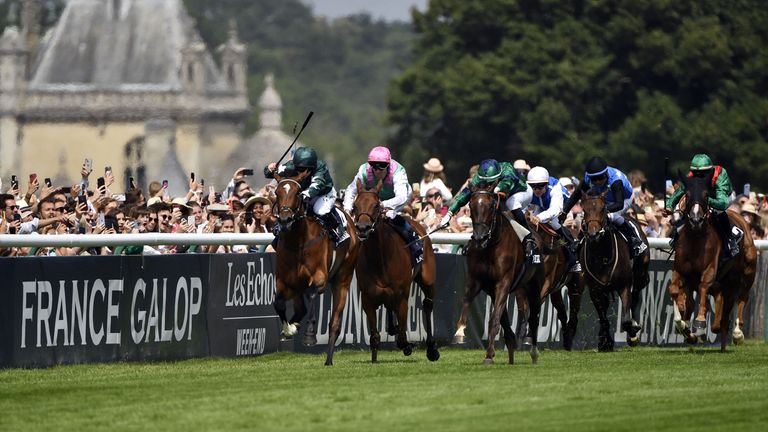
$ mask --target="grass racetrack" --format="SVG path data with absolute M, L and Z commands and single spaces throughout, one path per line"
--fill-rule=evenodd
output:
M 380 364 L 371 365 L 368 351 L 337 351 L 334 367 L 323 367 L 324 356 L 286 353 L 239 359 L 201 359 L 170 363 L 126 363 L 66 366 L 35 370 L 12 369 L 0 370 L 0 430 L 242 430 L 307 431 L 424 430 L 455 431 L 484 430 L 586 430 L 765 431 L 768 424 L 768 344 L 750 341 L 721 355 L 717 348 L 627 348 L 606 354 L 593 351 L 571 352 L 542 350 L 538 366 L 532 366 L 528 352 L 517 352 L 515 365 L 506 364 L 506 352 L 498 351 L 495 365 L 483 366 L 484 351 L 441 348 L 442 359 L 435 363 L 428 362 L 423 349 L 417 349 L 410 358 L 392 350 L 379 353 Z

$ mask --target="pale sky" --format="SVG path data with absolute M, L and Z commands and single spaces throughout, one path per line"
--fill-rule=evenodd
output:
M 323 15 L 330 18 L 334 18 L 362 12 L 367 12 L 375 18 L 382 18 L 389 21 L 393 20 L 410 21 L 410 10 L 411 6 L 415 6 L 421 11 L 425 10 L 428 0 L 302 0 L 307 4 L 312 6 L 316 15 Z

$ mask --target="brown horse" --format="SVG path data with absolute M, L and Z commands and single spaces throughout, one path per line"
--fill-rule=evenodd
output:
M 563 249 L 568 246 L 561 243 L 559 235 L 549 227 L 540 223 L 534 228 L 540 240 L 539 247 L 543 254 L 544 280 L 540 290 L 540 298 L 542 302 L 549 295 L 561 326 L 561 335 L 564 349 L 571 351 L 578 323 L 578 316 L 584 285 L 583 273 L 569 273 L 566 251 Z M 518 333 L 524 335 L 524 345 L 531 345 L 531 336 L 527 335 L 527 328 L 525 328 L 525 320 L 528 313 L 527 295 L 519 289 L 516 293 L 516 302 L 518 310 L 518 321 L 517 325 Z M 560 288 L 567 285 L 568 289 L 569 307 L 567 312 Z
M 584 212 L 583 227 L 585 238 L 580 250 L 580 258 L 585 274 L 585 279 L 590 291 L 590 296 L 598 315 L 600 327 L 599 332 L 598 351 L 613 351 L 614 344 L 607 315 L 610 302 L 609 294 L 618 292 L 622 302 L 622 331 L 627 332 L 627 344 L 635 347 L 639 341 L 638 335 L 641 329 L 639 323 L 642 291 L 649 282 L 648 268 L 650 260 L 649 249 L 632 260 L 627 242 L 609 220 L 605 200 L 606 192 L 599 194 L 588 193 L 582 199 L 581 204 Z M 642 241 L 648 243 L 641 229 Z M 629 219 L 630 223 L 638 224 L 633 220 Z
M 297 332 L 299 324 L 305 315 L 309 313 L 303 344 L 311 346 L 316 344 L 317 324 L 315 314 L 315 303 L 318 295 L 323 293 L 330 282 L 333 288 L 333 301 L 329 332 L 328 352 L 325 364 L 332 365 L 335 343 L 339 333 L 341 314 L 345 305 L 359 250 L 359 242 L 349 218 L 347 218 L 347 230 L 351 236 L 335 252 L 333 243 L 327 236 L 323 227 L 316 217 L 307 215 L 307 211 L 300 196 L 301 186 L 295 179 L 281 179 L 277 185 L 275 207 L 281 230 L 276 249 L 276 291 L 275 308 L 281 320 L 283 335 L 290 338 Z M 295 313 L 289 322 L 286 318 L 286 300 L 292 300 Z
M 492 315 L 489 320 L 489 332 L 485 363 L 491 364 L 495 355 L 495 340 L 501 326 L 504 331 L 505 344 L 509 354 L 509 363 L 514 365 L 514 352 L 517 346 L 516 337 L 510 324 L 507 307 L 508 298 L 510 291 L 521 287 L 527 298 L 530 309 L 528 323 L 532 337 L 530 355 L 534 365 L 538 360 L 537 336 L 541 303 L 539 289 L 543 282 L 543 270 L 541 266 L 526 265 L 523 246 L 513 227 L 499 208 L 504 205 L 503 197 L 492 193 L 482 188 L 475 188 L 472 192 L 469 205 L 473 227 L 472 237 L 467 249 L 467 284 L 460 317 L 454 339 L 454 343 L 463 343 L 468 310 L 472 301 L 482 289 L 494 302 Z
M 381 204 L 379 193 L 384 183 L 380 181 L 374 189 L 365 190 L 359 179 L 357 183 L 358 193 L 353 205 L 353 212 L 356 231 L 362 243 L 361 250 L 356 266 L 357 283 L 362 299 L 362 306 L 366 314 L 370 333 L 371 362 L 376 362 L 380 344 L 376 311 L 383 304 L 388 311 L 396 311 L 397 323 L 394 330 L 397 334 L 396 343 L 406 356 L 412 355 L 412 345 L 407 341 L 406 330 L 408 304 L 412 279 L 418 284 L 424 294 L 422 319 L 427 335 L 427 358 L 431 361 L 437 361 L 440 356 L 432 331 L 432 316 L 436 274 L 436 260 L 430 241 L 420 224 L 411 225 L 419 236 L 424 236 L 424 253 L 423 260 L 414 270 L 407 243 L 385 215 L 386 211 Z
M 671 282 L 669 292 L 675 306 L 675 324 L 678 331 L 684 335 L 688 343 L 694 343 L 705 336 L 707 303 L 708 295 L 713 295 L 716 302 L 712 331 L 720 334 L 721 351 L 725 351 L 732 307 L 738 300 L 738 313 L 732 336 L 735 344 L 743 341 L 744 308 L 749 296 L 749 291 L 755 279 L 757 254 L 748 226 L 742 217 L 733 211 L 727 213 L 730 220 L 744 232 L 740 253 L 722 266 L 720 257 L 723 252 L 723 243 L 713 224 L 708 202 L 709 195 L 708 186 L 709 178 L 682 178 L 686 188 L 685 200 L 684 223 L 675 246 L 675 257 Z M 696 316 L 693 325 L 695 333 L 685 321 L 696 310 Z M 694 308 L 693 291 L 698 293 L 698 308 Z

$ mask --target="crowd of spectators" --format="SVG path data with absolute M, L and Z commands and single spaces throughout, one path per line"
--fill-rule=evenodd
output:
M 229 184 L 220 192 L 205 186 L 190 175 L 187 195 L 172 197 L 167 194 L 167 182 L 152 181 L 145 190 L 132 183 L 124 194 L 113 193 L 114 178 L 108 166 L 93 188 L 91 168 L 84 164 L 81 171 L 82 182 L 71 186 L 52 185 L 47 177 L 42 184 L 36 174 L 30 175 L 26 189 L 22 190 L 17 177 L 12 178 L 10 188 L 0 198 L 1 212 L 0 233 L 18 235 L 166 233 L 269 233 L 276 222 L 271 213 L 274 197 L 274 181 L 247 176 L 254 170 L 242 168 L 235 171 Z M 471 167 L 466 181 L 456 189 L 449 188 L 440 159 L 431 158 L 424 165 L 420 182 L 412 184 L 413 192 L 411 202 L 404 209 L 429 232 L 437 229 L 455 193 L 459 192 L 477 171 L 477 165 Z M 234 253 L 273 250 L 270 246 L 245 245 L 197 246 L 170 245 L 157 247 L 137 246 L 111 248 L 54 247 L 36 248 L 0 247 L 0 256 L 54 255 L 63 256 L 86 254 Z M 669 237 L 679 215 L 665 216 L 664 211 L 664 198 L 673 192 L 674 184 L 661 193 L 651 191 L 642 172 L 635 170 L 627 174 L 636 194 L 629 214 L 637 218 L 648 237 Z M 763 194 L 750 193 L 733 197 L 731 208 L 744 216 L 755 239 L 764 239 L 768 222 L 768 202 Z M 452 219 L 448 232 L 467 233 L 472 231 L 472 222 L 466 205 Z M 568 214 L 564 225 L 578 237 L 582 210 L 578 204 Z M 560 182 L 569 192 L 578 186 L 579 178 L 560 177 Z M 516 160 L 513 167 L 523 176 L 531 167 L 523 160 Z M 435 245 L 437 252 L 450 252 L 454 248 L 449 245 Z M 346 185 L 342 179 L 336 179 L 336 188 L 342 191 Z

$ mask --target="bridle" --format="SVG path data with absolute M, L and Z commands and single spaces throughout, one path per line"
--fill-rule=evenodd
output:
M 376 201 L 375 212 L 371 213 L 367 212 L 359 212 L 355 208 L 355 215 L 354 220 L 356 223 L 360 221 L 360 216 L 367 216 L 371 220 L 371 224 L 369 228 L 366 233 L 366 237 L 375 231 L 378 222 L 381 217 L 382 213 L 382 208 L 381 203 L 376 190 L 362 190 L 358 192 L 358 196 L 365 194 L 371 194 L 375 195 Z M 361 235 L 361 240 L 365 240 L 364 239 Z
M 500 201 L 493 193 L 486 190 L 473 191 L 471 196 L 476 196 L 474 195 L 482 196 L 486 195 L 490 197 L 493 207 L 490 223 L 477 221 L 473 220 L 473 232 L 471 237 L 471 241 L 481 248 L 487 247 L 489 242 L 496 227 L 497 214 L 499 210 L 499 205 Z M 480 236 L 477 235 L 477 227 L 489 227 L 486 233 Z
M 299 200 L 299 204 L 297 208 L 286 205 L 280 206 L 277 212 L 278 222 L 283 229 L 290 229 L 293 223 L 306 216 L 306 212 L 303 206 L 303 200 Z M 299 182 L 293 179 L 281 179 L 277 186 L 278 189 L 282 187 L 284 188 L 294 183 L 299 190 L 302 188 Z M 284 212 L 289 214 L 286 218 L 282 216 Z M 274 207 L 277 207 L 279 199 L 275 202 Z

